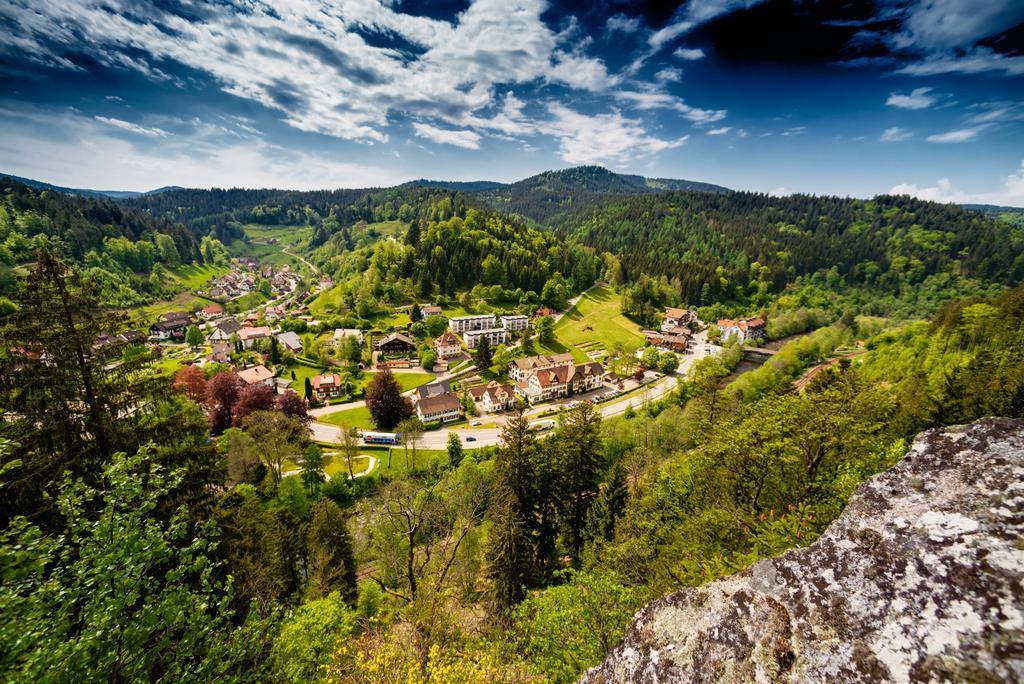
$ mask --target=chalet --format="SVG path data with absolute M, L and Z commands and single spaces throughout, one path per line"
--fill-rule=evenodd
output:
M 417 416 L 422 422 L 427 423 L 435 421 L 448 422 L 460 419 L 462 412 L 462 407 L 458 396 L 454 393 L 449 392 L 427 397 L 416 402 L 415 408 Z
M 476 315 L 453 317 L 449 319 L 449 329 L 456 333 L 463 333 L 467 331 L 478 330 L 488 330 L 496 328 L 496 323 L 494 314 L 483 314 L 481 315 Z
M 260 273 L 262 278 L 267 279 L 271 279 L 274 274 L 274 269 L 272 264 L 264 264 L 260 269 Z
M 423 319 L 429 318 L 433 316 L 439 316 L 443 315 L 442 307 L 436 305 L 430 304 L 432 305 L 424 305 L 421 309 L 421 314 Z
M 461 343 L 458 337 L 448 329 L 442 335 L 435 340 L 433 344 L 436 354 L 439 359 L 447 359 L 461 354 L 462 350 Z
M 341 397 L 344 393 L 344 389 L 340 375 L 333 373 L 315 376 L 310 379 L 310 383 L 314 398 L 319 401 L 325 401 L 329 399 Z
M 292 331 L 288 331 L 277 334 L 276 338 L 287 350 L 294 354 L 297 354 L 302 352 L 303 347 L 301 339 L 298 334 Z
M 222 341 L 226 341 L 230 340 L 231 336 L 240 330 L 242 326 L 234 317 L 225 317 L 213 323 L 213 329 L 208 336 L 208 340 L 212 342 Z
M 238 372 L 237 374 L 240 379 L 248 385 L 263 384 L 272 387 L 274 380 L 274 373 L 261 364 Z
M 319 279 L 318 288 L 321 291 L 323 291 L 333 287 L 334 283 L 331 277 L 324 275 Z
M 184 339 L 185 329 L 191 322 L 191 315 L 187 312 L 181 311 L 167 313 L 161 316 L 158 321 L 150 326 L 150 337 L 160 340 L 173 339 Z
M 221 341 L 217 341 L 212 344 L 212 351 L 206 356 L 207 360 L 216 363 L 228 363 L 230 359 L 231 347 L 229 343 Z
M 524 330 L 529 327 L 529 317 L 525 315 L 501 315 L 500 320 L 501 326 L 510 332 L 514 332 Z
M 403 333 L 393 332 L 377 340 L 374 345 L 375 349 L 386 354 L 411 354 L 416 352 L 416 345 L 414 341 Z
M 766 337 L 765 321 L 761 316 L 756 318 L 732 320 L 728 319 L 719 320 L 717 323 L 721 336 L 723 342 L 731 338 L 736 338 L 738 342 L 743 343 L 749 340 L 760 339 Z
M 513 407 L 515 403 L 515 393 L 512 385 L 499 383 L 492 381 L 488 385 L 473 387 L 469 391 L 475 402 L 479 404 L 485 412 L 494 413 L 507 410 Z
M 135 329 L 129 329 L 119 334 L 118 337 L 126 343 L 132 344 L 142 342 L 145 336 L 141 330 Z
M 539 317 L 552 316 L 558 314 L 558 311 L 546 306 L 538 309 L 535 313 L 535 317 Z
M 567 364 L 573 361 L 571 353 L 566 352 L 561 354 L 533 356 L 514 360 L 509 367 L 509 376 L 515 383 L 525 379 L 535 371 L 539 370 Z
M 679 327 L 670 332 L 661 332 L 649 330 L 642 331 L 645 337 L 647 344 L 662 349 L 678 352 L 685 352 L 689 343 L 690 337 L 688 333 L 684 332 L 679 332 Z
M 473 349 L 478 347 L 482 339 L 486 338 L 492 347 L 506 342 L 508 331 L 504 328 L 488 328 L 484 329 L 468 330 L 463 333 L 463 338 L 467 347 Z
M 590 362 L 577 365 L 570 363 L 537 371 L 516 385 L 515 392 L 531 403 L 576 395 L 601 387 L 604 370 L 600 363 Z
M 248 349 L 252 348 L 255 342 L 269 338 L 272 334 L 270 328 L 265 326 L 258 327 L 243 327 L 239 329 L 238 334 L 244 348 Z
M 242 256 L 237 258 L 237 262 L 249 270 L 255 270 L 258 266 L 258 261 L 255 257 L 247 256 Z
M 284 317 L 284 307 L 279 305 L 267 307 L 264 313 L 265 320 L 269 322 L 275 322 Z
M 198 314 L 200 318 L 207 321 L 217 317 L 223 314 L 223 309 L 220 304 L 213 303 L 200 310 Z
M 343 339 L 351 337 L 356 339 L 361 346 L 364 342 L 364 337 L 362 332 L 357 329 L 339 328 L 334 330 L 333 339 L 333 343 L 336 348 L 339 345 Z
M 692 311 L 679 308 L 670 307 L 666 307 L 664 311 L 664 317 L 661 326 L 661 331 L 666 332 L 672 332 L 678 328 L 684 328 L 688 331 L 691 326 L 696 320 L 696 314 Z

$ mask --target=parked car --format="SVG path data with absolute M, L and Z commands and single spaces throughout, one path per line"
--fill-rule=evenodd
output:
M 466 442 L 473 442 L 477 441 L 475 437 L 471 436 L 467 436 L 465 439 Z
M 473 426 L 478 426 L 482 425 L 482 421 L 478 420 L 475 420 L 471 422 L 472 427 Z

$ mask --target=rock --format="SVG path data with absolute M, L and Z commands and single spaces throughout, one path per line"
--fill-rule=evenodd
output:
M 895 467 L 861 484 L 843 513 L 812 546 L 762 561 L 734 576 L 671 594 L 640 609 L 623 639 L 602 664 L 585 673 L 583 682 L 656 682 L 957 681 L 990 682 L 1024 681 L 1024 420 L 990 418 L 969 425 L 928 431 L 919 435 L 910 451 Z

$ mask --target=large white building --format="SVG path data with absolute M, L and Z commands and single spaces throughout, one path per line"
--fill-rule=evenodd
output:
M 514 332 L 524 330 L 529 327 L 529 317 L 525 315 L 504 315 L 500 317 L 501 326 L 509 331 Z
M 449 319 L 449 327 L 453 332 L 460 333 L 473 330 L 486 330 L 496 328 L 495 314 L 484 314 L 478 315 L 453 317 Z
M 489 343 L 492 347 L 506 342 L 507 338 L 507 330 L 504 328 L 488 328 L 484 329 L 467 330 L 463 332 L 463 338 L 467 347 L 473 349 L 478 347 L 482 338 L 486 337 Z
M 509 367 L 509 376 L 515 383 L 524 380 L 537 371 L 567 364 L 571 364 L 573 360 L 571 353 L 566 353 L 551 355 L 540 355 L 517 359 L 512 362 Z
M 604 370 L 600 363 L 594 362 L 575 364 L 570 361 L 565 364 L 536 371 L 516 384 L 515 392 L 531 403 L 570 396 L 587 392 L 601 387 Z

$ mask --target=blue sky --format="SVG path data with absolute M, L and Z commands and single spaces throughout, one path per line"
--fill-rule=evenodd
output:
M 388 185 L 416 178 L 515 180 L 548 169 L 592 163 L 643 175 L 687 178 L 769 193 L 812 192 L 865 197 L 895 190 L 942 201 L 973 201 L 1024 206 L 1024 3 L 1019 0 L 820 0 L 694 0 L 678 3 L 500 1 L 446 2 L 368 0 L 210 3 L 187 0 L 1 0 L 0 10 L 0 171 L 76 187 L 143 190 L 165 185 L 312 188 Z

